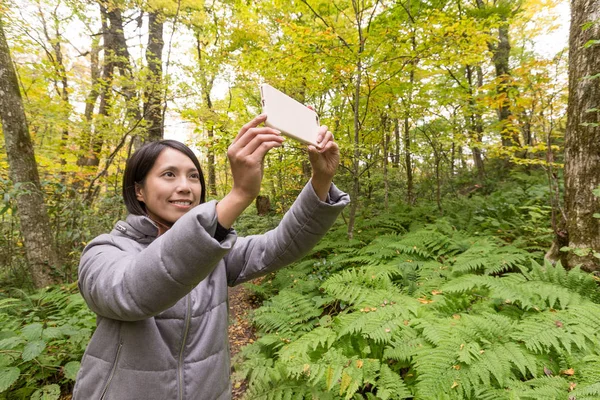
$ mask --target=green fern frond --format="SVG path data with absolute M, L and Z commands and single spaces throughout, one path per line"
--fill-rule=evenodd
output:
M 345 270 L 333 276 L 323 283 L 321 289 L 338 300 L 341 300 L 347 303 L 357 305 L 369 304 L 369 305 L 382 303 L 385 299 L 391 299 L 392 296 L 399 295 L 399 291 L 394 286 L 389 277 L 383 274 L 371 274 L 368 269 L 359 269 Z
M 254 319 L 254 323 L 261 328 L 268 332 L 278 332 L 282 334 L 293 334 L 296 332 L 304 332 L 312 329 L 316 323 L 315 318 L 320 317 L 321 311 L 313 300 L 299 293 L 287 290 L 284 290 L 255 312 Z
M 323 327 L 318 327 L 313 330 L 306 333 L 281 349 L 278 354 L 279 358 L 286 360 L 293 359 L 293 358 L 306 360 L 304 361 L 309 363 L 310 359 L 309 354 L 320 347 L 325 351 L 331 347 L 337 338 L 337 334 L 329 328 Z
M 481 240 L 467 251 L 457 256 L 453 262 L 452 271 L 457 274 L 478 272 L 482 272 L 487 275 L 497 274 L 503 272 L 519 267 L 527 261 L 529 257 L 526 253 L 516 248 L 509 246 L 499 248 L 494 244 L 486 240 Z
M 567 394 L 569 385 L 562 377 L 545 377 L 528 380 L 524 382 L 513 380 L 506 383 L 506 387 L 502 388 L 487 387 L 480 387 L 476 392 L 474 398 L 478 400 L 513 400 L 517 399 L 528 400 L 553 399 L 566 399 L 570 397 Z M 577 397 L 578 400 L 581 398 Z
M 600 398 L 600 382 L 596 382 L 591 384 L 576 388 L 571 394 L 572 397 L 579 400 L 584 400 L 592 399 L 596 400 Z
M 377 398 L 383 400 L 402 399 L 411 398 L 412 395 L 401 377 L 397 374 L 386 364 L 382 364 L 375 385 L 377 392 Z
M 532 267 L 530 272 L 525 274 L 529 280 L 536 280 L 551 283 L 568 289 L 572 292 L 578 293 L 583 297 L 587 298 L 596 303 L 600 303 L 600 288 L 592 275 L 583 271 L 578 267 L 568 270 L 563 267 L 559 261 L 554 266 L 546 259 L 544 265 L 540 265 L 532 260 Z
M 518 324 L 515 331 L 511 335 L 512 339 L 522 342 L 531 351 L 538 353 L 543 353 L 553 350 L 559 353 L 565 351 L 571 355 L 573 344 L 581 350 L 587 349 L 589 345 L 589 341 L 595 338 L 595 332 L 579 324 L 575 321 L 568 319 L 569 315 L 563 312 L 557 312 L 555 313 L 545 313 L 535 314 L 525 318 Z
M 582 387 L 587 385 L 591 385 L 600 382 L 600 354 L 593 354 L 587 355 L 577 360 L 576 364 L 573 366 L 579 383 Z
M 411 316 L 411 307 L 407 307 L 407 303 L 397 304 L 387 304 L 383 303 L 376 307 L 366 307 L 358 311 L 341 315 L 337 319 L 341 328 L 339 332 L 339 336 L 356 333 L 360 333 L 365 337 L 371 339 L 376 343 L 389 343 L 395 333 L 405 327 L 405 323 Z M 416 304 L 413 304 L 412 311 L 416 310 Z M 408 298 L 407 301 L 414 302 L 414 299 Z
M 515 323 L 511 318 L 498 314 L 490 313 L 486 313 L 481 315 L 470 315 L 468 314 L 462 315 L 460 321 L 461 331 L 464 332 L 464 337 L 470 340 L 480 340 L 497 341 L 499 338 L 504 337 L 513 331 Z
M 407 362 L 411 360 L 414 355 L 424 347 L 431 347 L 419 333 L 420 332 L 409 325 L 409 321 L 406 321 L 407 325 L 402 329 L 394 333 L 393 337 L 384 350 L 384 358 L 390 359 L 403 362 Z

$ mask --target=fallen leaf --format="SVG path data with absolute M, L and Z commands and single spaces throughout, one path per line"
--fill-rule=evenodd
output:
M 357 360 L 356 363 L 357 368 L 359 368 L 359 369 L 363 367 L 363 362 L 364 364 L 363 360 Z
M 432 295 L 438 295 L 444 293 L 440 290 L 434 290 L 430 293 L 432 293 Z
M 553 376 L 553 372 L 551 370 L 544 366 L 543 371 L 544 369 L 544 373 L 548 376 Z
M 570 382 L 569 389 L 569 391 L 573 391 L 577 385 L 576 383 L 572 382 Z
M 556 322 L 555 320 L 555 325 L 559 328 L 563 327 L 563 323 L 561 321 L 557 320 Z
M 571 376 L 575 373 L 573 368 L 569 368 L 569 369 L 561 371 L 562 374 L 565 375 Z
M 455 381 L 454 380 L 452 387 L 451 385 L 451 389 L 453 389 L 459 386 L 459 384 Z

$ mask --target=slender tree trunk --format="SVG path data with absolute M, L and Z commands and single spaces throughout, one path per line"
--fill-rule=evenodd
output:
M 407 204 L 414 204 L 415 199 L 413 185 L 411 145 L 410 130 L 410 107 L 412 106 L 413 90 L 415 78 L 415 71 L 418 61 L 416 57 L 417 46 L 416 45 L 416 33 L 414 27 L 412 30 L 411 37 L 412 51 L 415 58 L 410 62 L 409 85 L 408 101 L 407 101 L 405 106 L 403 139 L 404 143 L 404 150 L 407 184 Z
M 509 23 L 503 23 L 498 30 L 498 44 L 492 49 L 493 53 L 493 61 L 496 72 L 496 76 L 499 80 L 498 93 L 501 99 L 498 111 L 498 115 L 502 137 L 502 143 L 504 147 L 515 146 L 519 144 L 518 135 L 512 121 L 512 113 L 510 109 L 510 103 L 508 95 L 508 91 L 510 83 L 510 76 L 509 57 L 510 53 L 509 30 Z
M 398 119 L 395 119 L 394 131 L 395 143 L 395 153 L 394 151 L 395 156 L 394 163 L 396 167 L 396 168 L 400 168 L 401 161 L 400 152 L 400 142 L 401 144 L 400 131 L 399 123 Z
M 99 36 L 93 37 L 90 55 L 90 66 L 91 88 L 86 100 L 84 114 L 86 124 L 79 141 L 80 145 L 80 154 L 77 161 L 77 165 L 82 166 L 86 166 L 93 165 L 95 160 L 91 151 L 91 143 L 93 135 L 93 113 L 99 94 L 98 88 L 101 84 L 101 74 L 99 60 L 99 53 L 100 51 Z
M 404 118 L 404 129 L 403 133 L 404 151 L 405 166 L 406 170 L 407 188 L 407 200 L 408 204 L 413 204 L 414 200 L 413 187 L 412 162 L 411 150 L 410 127 L 409 116 L 407 111 Z M 411 75 L 412 78 L 412 72 Z
M 385 133 L 383 141 L 384 146 L 383 153 L 383 165 L 384 187 L 384 208 L 387 210 L 389 207 L 389 181 L 388 174 L 389 156 L 388 152 L 390 140 L 390 134 L 387 128 L 387 123 L 383 126 L 385 126 Z
M 358 199 L 360 191 L 360 182 L 359 178 L 360 170 L 360 165 L 359 161 L 360 157 L 360 124 L 359 117 L 360 95 L 360 87 L 362 79 L 362 63 L 360 59 L 361 54 L 359 51 L 359 59 L 357 63 L 355 89 L 353 98 L 354 104 L 353 110 L 354 116 L 353 154 L 352 169 L 352 201 L 350 205 L 348 225 L 347 231 L 349 240 L 353 238 L 354 225 L 358 206 Z
M 565 196 L 566 224 L 568 233 L 569 247 L 580 252 L 579 256 L 572 251 L 568 256 L 568 263 L 571 267 L 581 264 L 583 269 L 589 271 L 600 271 L 600 260 L 593 256 L 593 251 L 600 253 L 600 219 L 593 216 L 600 213 L 600 198 L 595 196 L 591 191 L 600 187 L 600 110 L 600 82 L 597 77 L 600 72 L 600 45 L 584 46 L 591 40 L 600 40 L 600 2 L 593 0 L 572 0 L 571 5 L 571 23 L 569 43 L 569 99 L 568 103 L 565 151 Z M 582 29 L 587 23 L 588 29 Z
M 142 119 L 138 103 L 138 98 L 133 81 L 133 73 L 130 63 L 130 57 L 124 34 L 121 11 L 113 5 L 110 9 L 101 1 L 100 6 L 102 24 L 104 57 L 102 73 L 102 85 L 100 93 L 100 101 L 98 113 L 101 117 L 102 122 L 97 124 L 94 137 L 91 146 L 91 153 L 87 164 L 93 166 L 99 166 L 101 152 L 104 145 L 106 131 L 109 129 L 109 118 L 112 99 L 112 85 L 116 68 L 124 79 L 122 92 L 127 104 L 127 117 L 131 128 Z
M 217 196 L 216 177 L 216 160 L 215 153 L 211 145 L 207 150 L 208 176 L 207 184 L 208 186 L 208 191 L 210 195 Z M 199 72 L 201 74 L 200 78 L 202 89 L 207 107 L 211 115 L 213 114 L 213 106 L 211 97 L 211 93 L 214 82 L 214 76 L 206 77 L 207 72 L 204 69 Z M 197 56 L 201 64 L 203 59 L 201 35 L 199 31 L 196 35 Z M 208 121 L 207 136 L 210 143 L 212 143 L 214 139 L 214 120 Z
M 15 186 L 20 184 L 17 197 L 17 206 L 31 275 L 34 286 L 38 288 L 57 283 L 52 274 L 52 268 L 56 266 L 57 256 L 52 244 L 52 238 L 49 219 L 43 199 L 34 151 L 29 132 L 16 73 L 13 66 L 7 42 L 4 33 L 2 20 L 0 18 L 0 116 L 9 165 L 9 174 Z
M 56 14 L 56 9 L 52 15 L 54 28 L 54 38 L 50 37 L 49 28 L 45 16 L 40 4 L 38 3 L 38 10 L 42 23 L 42 28 L 46 39 L 52 48 L 51 50 L 44 48 L 53 67 L 56 74 L 56 78 L 53 78 L 55 89 L 62 101 L 62 109 L 63 113 L 62 117 L 65 121 L 69 121 L 71 107 L 69 99 L 69 89 L 67 73 L 63 60 L 63 55 L 61 47 L 61 35 L 59 29 L 60 23 L 59 18 Z M 69 137 L 69 131 L 66 123 L 62 130 L 60 144 L 60 162 L 62 166 L 66 166 L 66 149 Z M 61 180 L 64 184 L 66 177 L 63 170 L 61 173 Z
M 91 145 L 89 155 L 85 165 L 96 167 L 100 165 L 100 155 L 104 142 L 105 131 L 108 129 L 107 126 L 112 95 L 112 86 L 115 64 L 115 31 L 116 27 L 109 23 L 109 12 L 101 3 L 100 7 L 101 13 L 104 56 L 101 78 L 101 89 L 99 94 L 100 100 L 98 112 L 100 116 L 100 122 L 96 125 L 94 135 L 91 141 Z
M 479 180 L 483 181 L 485 173 L 481 148 L 483 133 L 483 119 L 481 113 L 477 108 L 473 86 L 472 66 L 467 65 L 466 68 L 467 78 L 469 85 L 469 105 L 470 109 L 468 113 L 468 118 L 471 132 L 470 136 L 471 148 L 474 162 L 477 172 Z M 477 88 L 483 87 L 483 73 L 480 66 L 476 67 L 477 81 Z
M 161 96 L 163 92 L 162 87 L 162 54 L 164 45 L 163 34 L 163 24 L 157 12 L 149 12 L 149 30 L 148 43 L 146 53 L 146 59 L 149 72 L 148 77 L 147 87 L 145 95 L 144 114 L 144 119 L 146 123 L 147 137 L 148 141 L 155 141 L 163 139 L 164 135 L 164 122 L 162 116 L 162 104 L 163 100 Z
M 513 116 L 510 107 L 509 91 L 510 87 L 510 69 L 509 62 L 510 54 L 509 23 L 507 15 L 501 11 L 489 10 L 492 12 L 496 12 L 501 22 L 498 31 L 497 41 L 489 41 L 488 47 L 492 54 L 492 59 L 496 73 L 496 77 L 498 81 L 497 88 L 499 103 L 497 111 L 500 128 L 501 138 L 503 147 L 509 147 L 520 146 L 519 131 L 512 120 Z M 476 0 L 478 8 L 485 9 L 489 7 L 483 0 Z M 509 1 L 506 5 L 510 5 Z

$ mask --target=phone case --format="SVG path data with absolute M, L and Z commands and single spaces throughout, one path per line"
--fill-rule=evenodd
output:
M 304 143 L 320 147 L 317 143 L 318 130 L 320 125 L 317 113 L 306 106 L 271 86 L 267 84 L 261 84 L 260 88 L 263 112 L 268 116 L 264 124 L 280 131 L 285 135 Z

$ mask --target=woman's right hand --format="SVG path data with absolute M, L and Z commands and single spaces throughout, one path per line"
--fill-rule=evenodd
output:
M 243 126 L 229 148 L 227 154 L 230 164 L 234 182 L 232 190 L 217 205 L 217 214 L 219 223 L 226 228 L 231 227 L 237 218 L 252 202 L 259 195 L 263 174 L 263 163 L 266 153 L 273 148 L 281 146 L 284 140 L 279 131 L 268 127 L 257 127 L 266 120 L 266 115 L 259 115 Z

